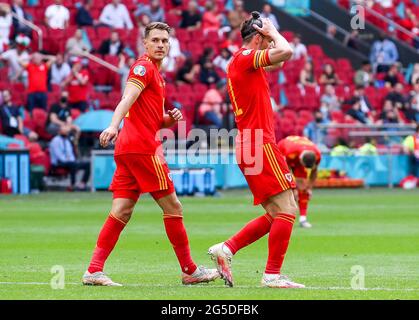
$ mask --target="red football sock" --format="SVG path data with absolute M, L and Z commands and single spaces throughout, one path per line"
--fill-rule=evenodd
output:
M 259 239 L 269 232 L 273 221 L 272 217 L 268 213 L 251 221 L 245 226 L 235 235 L 225 242 L 225 244 L 230 250 L 234 254 L 242 248 L 247 246 Z
M 266 266 L 265 273 L 270 274 L 279 274 L 281 269 L 284 258 L 287 251 L 288 246 L 292 231 L 295 216 L 290 214 L 282 213 L 275 217 L 274 221 L 272 224 L 268 240 L 269 250 L 268 258 Z
M 164 219 L 164 224 L 167 235 L 173 247 L 181 268 L 184 273 L 191 275 L 197 268 L 196 264 L 193 261 L 191 256 L 187 233 L 184 227 L 183 220 L 182 216 L 173 216 L 167 217 L 167 215 Z
M 300 212 L 300 216 L 304 217 L 307 216 L 307 212 L 309 199 L 309 193 L 304 191 L 298 191 L 298 203 Z
M 88 272 L 92 273 L 100 271 L 103 271 L 104 264 L 106 260 L 112 251 L 115 245 L 118 240 L 120 234 L 126 225 L 123 221 L 116 218 L 111 215 L 109 215 L 102 228 L 98 237 L 98 239 L 88 270 Z

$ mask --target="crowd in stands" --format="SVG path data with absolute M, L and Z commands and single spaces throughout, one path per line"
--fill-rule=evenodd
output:
M 174 27 L 170 38 L 171 50 L 162 68 L 166 81 L 167 107 L 180 105 L 189 129 L 193 125 L 223 128 L 233 126 L 226 87 L 226 68 L 233 55 L 241 46 L 240 25 L 249 16 L 240 0 L 189 0 L 97 1 L 33 0 L 26 3 L 22 0 L 14 0 L 0 7 L 0 76 L 2 133 L 20 138 L 25 137 L 28 145 L 37 141 L 44 147 L 45 156 L 49 156 L 48 143 L 56 137 L 67 137 L 73 146 L 74 155 L 69 155 L 67 161 L 74 164 L 66 165 L 54 155 L 52 165 L 66 167 L 71 173 L 86 166 L 77 159 L 77 142 L 80 136 L 80 129 L 72 123 L 83 112 L 98 109 L 114 109 L 119 101 L 130 67 L 137 57 L 144 53 L 142 38 L 145 26 L 151 21 L 163 21 Z M 329 59 L 318 44 L 306 46 L 300 35 L 281 29 L 281 33 L 293 44 L 294 56 L 282 69 L 269 74 L 273 108 L 275 112 L 276 134 L 278 140 L 289 134 L 304 134 L 315 140 L 321 133 L 314 127 L 319 123 L 413 123 L 419 121 L 419 63 L 412 67 L 410 74 L 398 61 L 397 48 L 385 37 L 379 40 L 383 45 L 374 45 L 371 54 L 371 61 L 366 61 L 359 70 L 354 70 L 349 59 Z M 35 23 L 42 30 L 43 49 L 39 48 L 38 34 L 11 16 L 11 11 Z M 89 55 L 100 58 L 117 68 L 118 73 L 88 59 Z M 268 17 L 281 28 L 267 3 L 262 9 L 263 16 Z M 9 28 L 3 25 L 10 20 Z M 54 144 L 63 147 L 68 143 Z M 334 30 L 327 31 L 332 36 Z M 51 165 L 46 165 L 47 173 Z
M 379 28 L 387 33 L 396 37 L 401 40 L 406 42 L 415 48 L 419 51 L 419 8 L 417 0 L 338 0 L 339 4 L 348 9 L 354 5 L 361 5 L 367 7 L 384 16 L 388 20 L 381 19 L 369 11 L 365 11 L 365 18 Z M 403 32 L 395 27 L 394 23 L 398 24 L 401 27 L 408 32 Z

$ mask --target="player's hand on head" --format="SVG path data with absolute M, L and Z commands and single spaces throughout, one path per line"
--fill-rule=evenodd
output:
M 168 111 L 169 116 L 176 121 L 181 121 L 183 118 L 183 116 L 180 110 L 176 108 L 173 109 Z
M 266 18 L 262 18 L 262 21 L 263 25 L 261 29 L 258 25 L 254 24 L 253 25 L 254 28 L 263 35 L 272 38 L 273 35 L 278 32 L 277 30 L 273 24 L 270 19 Z
M 118 129 L 114 127 L 111 126 L 104 130 L 101 134 L 99 140 L 102 147 L 106 148 L 109 144 L 110 143 L 114 144 L 116 141 L 118 134 Z

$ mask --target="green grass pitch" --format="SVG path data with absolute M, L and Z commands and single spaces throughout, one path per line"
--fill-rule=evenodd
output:
M 109 211 L 111 200 L 110 193 L 85 194 L 71 193 L 49 193 L 26 196 L 0 196 L 0 299 L 237 299 L 419 299 L 419 191 L 375 189 L 371 190 L 316 190 L 310 208 L 310 220 L 313 224 L 312 230 L 300 229 L 296 223 L 282 272 L 307 285 L 306 289 L 267 289 L 259 286 L 267 255 L 267 236 L 236 254 L 233 262 L 234 288 L 227 288 L 222 281 L 198 286 L 182 286 L 180 282 L 180 268 L 165 234 L 160 211 L 149 196 L 141 198 L 133 216 L 105 267 L 105 271 L 116 281 L 122 283 L 125 287 L 83 287 L 79 281 L 88 264 L 99 231 Z M 189 236 L 193 256 L 196 263 L 213 266 L 206 253 L 209 246 L 226 239 L 241 228 L 246 222 L 263 213 L 262 209 L 251 205 L 252 200 L 248 191 L 233 191 L 216 198 L 181 198 L 184 207 L 185 223 Z M 63 266 L 65 273 L 65 289 L 52 289 L 50 284 L 53 276 L 50 269 L 56 265 Z M 353 290 L 350 283 L 355 275 L 353 266 L 361 266 L 365 273 L 365 290 Z

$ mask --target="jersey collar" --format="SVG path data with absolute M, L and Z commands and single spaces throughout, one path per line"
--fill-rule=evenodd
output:
M 145 56 L 143 56 L 145 60 L 146 60 L 153 63 L 158 70 L 159 68 L 159 66 L 158 61 L 150 57 L 146 54 L 143 55 Z

